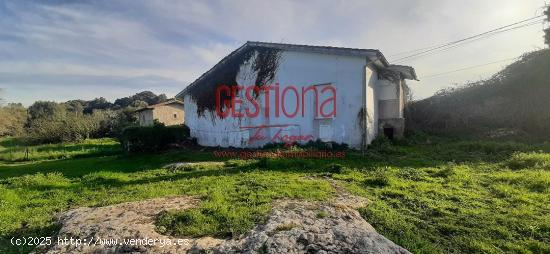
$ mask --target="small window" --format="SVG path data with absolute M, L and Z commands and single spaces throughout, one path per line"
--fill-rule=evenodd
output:
M 177 113 L 174 113 L 173 115 L 175 120 L 177 117 Z

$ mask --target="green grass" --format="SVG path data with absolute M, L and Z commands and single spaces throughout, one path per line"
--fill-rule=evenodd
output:
M 121 152 L 121 149 L 117 141 L 108 138 L 102 139 L 92 139 L 77 143 L 50 144 L 34 146 L 26 145 L 20 140 L 13 138 L 0 139 L 0 161 L 10 162 L 36 161 L 74 158 L 79 157 L 107 155 L 117 154 Z
M 281 198 L 285 198 L 317 200 L 325 200 L 332 192 L 332 187 L 325 181 L 303 179 L 300 173 L 269 172 L 257 170 L 252 170 L 235 177 L 219 177 L 212 178 L 212 186 L 199 193 L 195 193 L 203 196 L 203 200 L 199 207 L 181 211 L 172 211 L 164 213 L 159 216 L 157 226 L 165 233 L 174 235 L 198 237 L 210 235 L 220 237 L 237 237 L 245 233 L 255 225 L 263 222 L 270 210 L 272 201 Z
M 229 160 L 216 159 L 209 152 L 171 151 L 165 153 L 130 156 L 120 154 L 112 140 L 90 140 L 95 149 L 70 149 L 56 145 L 32 147 L 37 152 L 26 161 L 10 158 L 0 157 L 0 253 L 28 253 L 33 247 L 11 246 L 7 240 L 15 236 L 52 236 L 58 231 L 54 218 L 55 213 L 83 206 L 100 206 L 164 196 L 193 195 L 202 200 L 198 207 L 183 211 L 171 211 L 161 214 L 157 221 L 157 230 L 164 233 L 183 236 L 198 236 L 237 237 L 265 219 L 274 201 L 281 198 L 290 198 L 312 200 L 326 200 L 336 193 L 327 179 L 331 179 L 351 193 L 369 198 L 371 203 L 359 212 L 382 234 L 415 253 L 550 253 L 550 170 L 550 147 L 548 143 L 539 145 L 470 141 L 455 142 L 441 141 L 430 144 L 377 145 L 363 155 L 357 152 L 348 152 L 345 159 L 289 159 Z M 164 164 L 183 161 L 198 162 L 175 170 L 161 168 Z M 17 148 L 4 140 L 0 142 L 0 155 Z M 45 153 L 66 151 L 67 155 L 55 158 L 40 154 L 39 150 Z M 318 211 L 320 219 L 330 215 Z M 85 143 L 66 145 L 74 147 L 85 146 Z
M 318 212 L 316 216 L 316 217 L 320 219 L 328 217 L 330 214 L 326 211 L 322 210 Z

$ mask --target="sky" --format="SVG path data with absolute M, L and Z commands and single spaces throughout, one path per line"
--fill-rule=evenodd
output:
M 339 1 L 335 0 L 306 1 L 164 1 L 116 0 L 80 1 L 35 1 L 5 0 L 0 2 L 0 96 L 4 97 L 4 102 L 18 102 L 29 105 L 38 100 L 66 101 L 73 99 L 90 99 L 102 97 L 112 100 L 146 90 L 173 96 L 232 51 L 247 41 L 258 41 L 378 49 L 391 61 L 405 55 L 396 54 L 453 41 L 542 14 L 545 0 L 405 0 L 380 1 L 376 0 Z M 496 35 L 436 54 L 399 63 L 414 67 L 421 81 L 408 82 L 416 99 L 426 98 L 443 88 L 487 78 L 514 60 L 503 61 L 486 66 L 434 77 L 429 76 L 458 69 L 517 57 L 526 52 L 544 48 L 542 23 Z

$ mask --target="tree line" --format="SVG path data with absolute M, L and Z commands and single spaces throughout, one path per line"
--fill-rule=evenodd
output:
M 50 101 L 37 101 L 27 108 L 19 103 L 11 103 L 0 107 L 0 137 L 10 136 L 23 138 L 31 143 L 51 143 L 77 141 L 88 138 L 111 137 L 118 137 L 123 129 L 136 124 L 137 120 L 134 111 L 139 108 L 167 101 L 167 97 L 163 94 L 157 95 L 149 91 L 144 91 L 131 96 L 117 99 L 112 103 L 101 97 L 89 101 L 83 100 L 73 100 L 61 103 Z

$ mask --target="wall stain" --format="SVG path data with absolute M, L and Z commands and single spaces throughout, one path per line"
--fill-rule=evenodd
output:
M 242 51 L 237 53 L 229 58 L 203 77 L 198 81 L 186 92 L 197 105 L 197 113 L 199 117 L 204 117 L 206 112 L 210 112 L 213 119 L 216 114 L 216 91 L 219 86 L 226 85 L 231 88 L 238 85 L 236 80 L 241 66 L 250 61 L 255 56 L 254 61 L 251 67 L 258 74 L 254 85 L 260 87 L 270 82 L 274 79 L 279 63 L 281 50 L 277 49 L 261 47 L 249 47 Z M 232 99 L 232 95 L 228 95 L 222 92 L 220 97 L 222 102 Z M 227 106 L 222 104 L 221 110 L 225 110 Z

